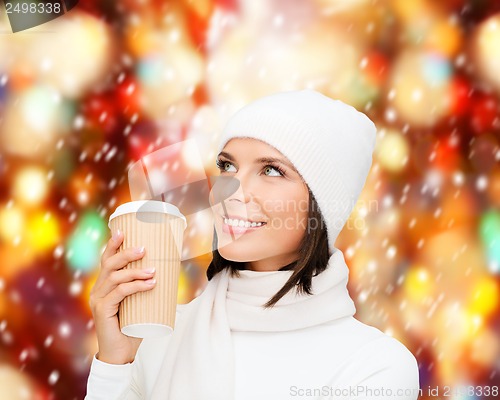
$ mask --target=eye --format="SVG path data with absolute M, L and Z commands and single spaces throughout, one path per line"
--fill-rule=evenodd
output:
M 264 172 L 267 176 L 283 176 L 285 175 L 283 170 L 277 166 L 270 165 L 266 165 L 264 168 Z M 268 171 L 272 171 L 272 170 L 276 171 L 277 174 L 273 175 L 268 175 L 267 172 Z
M 231 172 L 233 171 L 228 171 L 229 168 L 232 164 L 230 162 L 217 159 L 216 162 L 216 164 L 218 168 L 221 172 Z

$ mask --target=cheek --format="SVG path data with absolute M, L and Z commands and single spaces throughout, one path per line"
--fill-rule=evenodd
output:
M 280 200 L 272 203 L 268 203 L 268 208 L 266 209 L 266 213 L 270 218 L 269 230 L 278 235 L 284 235 L 283 239 L 289 238 L 295 240 L 302 237 L 307 228 L 308 205 L 307 201 L 299 198 L 299 199 L 288 198 L 286 201 Z
M 292 252 L 297 250 L 302 240 L 307 229 L 307 216 L 300 213 L 289 213 L 273 217 L 271 226 L 266 229 L 263 233 L 260 247 L 261 251 L 271 251 L 279 254 Z

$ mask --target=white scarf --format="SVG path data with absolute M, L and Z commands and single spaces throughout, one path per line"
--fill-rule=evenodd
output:
M 325 271 L 312 278 L 311 288 L 313 295 L 299 294 L 294 290 L 290 291 L 276 303 L 273 308 L 265 310 L 261 306 L 282 288 L 294 271 L 271 271 L 261 272 L 249 270 L 239 270 L 240 277 L 231 277 L 227 269 L 216 274 L 207 284 L 202 294 L 183 307 L 182 314 L 174 329 L 161 370 L 152 393 L 152 400 L 234 400 L 234 367 L 231 331 L 245 331 L 274 332 L 295 330 L 354 315 L 355 306 L 347 291 L 347 285 L 349 271 L 342 252 L 335 248 Z

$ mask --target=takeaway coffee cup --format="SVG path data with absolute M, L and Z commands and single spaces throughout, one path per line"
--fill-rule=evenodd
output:
M 185 218 L 176 206 L 165 202 L 148 200 L 130 202 L 120 205 L 110 217 L 108 226 L 113 234 L 119 229 L 124 233 L 124 240 L 119 250 L 131 247 L 145 247 L 145 256 L 141 259 L 130 263 L 124 268 L 156 268 L 155 274 L 156 284 L 154 288 L 143 292 L 138 292 L 124 298 L 119 307 L 118 315 L 121 332 L 129 336 L 142 338 L 168 335 L 173 331 L 175 321 L 182 248 L 183 236 L 187 223 Z

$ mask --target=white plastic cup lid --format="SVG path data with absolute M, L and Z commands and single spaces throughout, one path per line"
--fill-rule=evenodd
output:
M 110 227 L 111 220 L 119 216 L 132 213 L 143 212 L 155 212 L 169 214 L 181 218 L 184 222 L 184 228 L 186 228 L 187 224 L 185 216 L 182 214 L 176 206 L 170 203 L 160 201 L 152 200 L 140 200 L 136 201 L 129 202 L 119 205 L 113 213 L 109 218 L 108 227 Z

